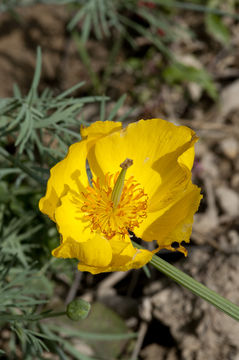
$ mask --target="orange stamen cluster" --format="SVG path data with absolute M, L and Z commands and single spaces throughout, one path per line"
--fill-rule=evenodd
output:
M 146 211 L 147 207 L 147 200 L 148 198 L 144 191 L 132 176 L 125 180 L 124 186 L 122 192 L 119 203 L 116 207 L 113 206 L 112 195 L 113 189 L 119 175 L 119 171 L 114 175 L 106 174 L 104 181 L 100 181 L 99 178 L 92 180 L 92 187 L 88 186 L 86 190 L 83 194 L 84 205 L 80 208 L 85 214 L 85 219 L 90 221 L 92 230 L 103 232 L 104 236 L 110 239 L 117 234 L 121 234 L 123 235 L 127 234 L 130 229 L 132 232 L 135 227 L 139 227 L 139 225 L 147 215 Z

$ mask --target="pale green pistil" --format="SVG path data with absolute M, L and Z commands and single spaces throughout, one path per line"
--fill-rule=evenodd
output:
M 116 208 L 118 205 L 120 201 L 121 195 L 123 190 L 126 172 L 129 167 L 133 164 L 133 160 L 129 159 L 126 159 L 123 163 L 119 164 L 122 169 L 117 179 L 113 189 L 112 194 L 113 208 Z

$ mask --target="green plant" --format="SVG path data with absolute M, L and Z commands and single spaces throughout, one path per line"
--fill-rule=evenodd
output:
M 201 0 L 181 1 L 148 0 L 144 1 L 136 0 L 76 0 L 61 0 L 57 1 L 51 0 L 37 0 L 4 1 L 0 6 L 0 11 L 9 11 L 18 19 L 17 8 L 40 3 L 45 4 L 68 5 L 73 14 L 67 28 L 71 32 L 79 53 L 81 60 L 85 66 L 88 73 L 94 89 L 97 94 L 105 93 L 108 88 L 110 76 L 114 70 L 116 62 L 120 52 L 124 51 L 123 47 L 127 42 L 135 52 L 139 45 L 140 39 L 144 39 L 144 43 L 149 47 L 154 48 L 163 55 L 165 64 L 162 73 L 165 68 L 166 74 L 163 78 L 171 84 L 177 83 L 196 82 L 200 79 L 200 85 L 212 99 L 217 100 L 217 91 L 212 77 L 203 66 L 199 68 L 182 64 L 170 49 L 170 45 L 179 41 L 185 35 L 192 38 L 196 36 L 189 27 L 185 28 L 175 21 L 175 17 L 183 11 L 191 11 L 204 14 L 206 32 L 224 46 L 230 44 L 230 33 L 223 21 L 225 15 L 238 20 L 235 9 L 237 5 L 234 0 L 227 5 L 228 12 L 221 8 L 221 4 L 218 0 L 203 2 Z M 93 62 L 94 54 L 90 55 L 86 43 L 93 36 L 106 47 L 108 52 L 107 62 L 102 74 L 95 73 Z M 107 46 L 107 39 L 111 39 Z
M 97 92 L 106 90 L 108 76 L 113 70 L 113 65 L 115 62 L 124 41 L 128 42 L 135 50 L 137 47 L 137 39 L 141 37 L 145 39 L 146 43 L 150 46 L 156 48 L 165 58 L 167 66 L 167 73 L 171 72 L 170 79 L 170 83 L 179 82 L 181 83 L 189 81 L 196 82 L 200 79 L 200 85 L 214 101 L 217 97 L 217 91 L 212 78 L 208 72 L 203 68 L 199 69 L 194 67 L 190 67 L 180 63 L 170 49 L 170 44 L 178 41 L 184 33 L 191 37 L 196 37 L 190 28 L 184 28 L 175 21 L 173 16 L 182 10 L 187 11 L 201 12 L 205 14 L 206 28 L 212 36 L 224 44 L 229 41 L 230 36 L 229 32 L 221 20 L 223 16 L 229 16 L 237 18 L 233 11 L 228 13 L 220 9 L 220 3 L 212 5 L 209 1 L 206 5 L 202 5 L 200 1 L 191 2 L 181 1 L 183 2 L 155 0 L 151 1 L 125 0 L 117 1 L 113 0 L 91 0 L 74 2 L 73 8 L 75 13 L 68 25 L 68 30 L 73 31 L 73 37 L 76 42 L 80 57 L 87 69 L 94 87 Z M 94 71 L 91 63 L 92 59 L 87 50 L 86 43 L 89 38 L 93 34 L 100 42 L 110 37 L 112 46 L 109 50 L 109 59 L 103 77 L 99 77 Z M 164 78 L 168 80 L 169 74 Z
M 9 338 L 0 342 L 1 354 L 5 352 L 10 360 L 19 357 L 26 359 L 41 359 L 41 354 L 46 351 L 58 355 L 60 359 L 67 359 L 70 354 L 76 359 L 86 360 L 93 359 L 82 354 L 76 350 L 69 340 L 62 337 L 55 329 L 51 329 L 51 323 L 42 320 L 66 315 L 66 308 L 55 312 L 51 310 L 51 301 L 56 283 L 53 278 L 60 270 L 72 277 L 72 263 L 61 264 L 50 257 L 50 251 L 58 240 L 54 227 L 38 212 L 38 202 L 49 175 L 49 167 L 65 154 L 69 144 L 80 139 L 79 132 L 80 125 L 87 123 L 84 117 L 84 106 L 90 103 L 99 104 L 101 111 L 101 119 L 105 120 L 105 109 L 106 97 L 89 97 L 73 98 L 72 93 L 84 84 L 77 84 L 72 88 L 56 96 L 47 88 L 39 95 L 38 88 L 41 71 L 41 50 L 38 48 L 36 68 L 31 88 L 26 96 L 22 95 L 17 85 L 14 86 L 14 97 L 0 100 L 0 253 L 0 323 L 1 331 L 7 331 Z M 109 118 L 113 119 L 126 96 L 123 96 L 109 114 Z M 121 119 L 125 119 L 126 113 Z

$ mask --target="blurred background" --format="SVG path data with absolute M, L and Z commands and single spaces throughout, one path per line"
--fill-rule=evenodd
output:
M 0 311 L 21 316 L 8 320 L 0 319 L 1 330 L 0 343 L 3 359 L 17 359 L 188 360 L 216 359 L 239 360 L 239 324 L 156 271 L 150 265 L 146 273 L 141 269 L 128 272 L 96 275 L 76 272 L 76 261 L 53 259 L 50 252 L 60 241 L 53 223 L 38 212 L 38 200 L 43 195 L 50 168 L 65 155 L 69 144 L 80 140 L 79 125 L 107 119 L 127 123 L 141 119 L 162 118 L 177 124 L 191 127 L 201 137 L 196 146 L 196 156 L 192 180 L 201 187 L 204 197 L 195 218 L 188 258 L 178 253 L 160 252 L 163 258 L 239 305 L 239 42 L 239 1 L 202 0 L 178 1 L 101 0 L 73 1 L 1 0 L 0 5 L 0 255 L 1 260 Z M 35 315 L 51 309 L 61 311 L 74 297 L 82 297 L 93 305 L 88 319 L 77 322 L 61 317 L 38 319 Z

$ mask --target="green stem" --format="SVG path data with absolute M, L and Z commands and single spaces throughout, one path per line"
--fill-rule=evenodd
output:
M 200 297 L 219 309 L 234 319 L 239 321 L 239 306 L 231 302 L 199 282 L 167 262 L 156 255 L 153 255 L 152 259 L 150 262 L 155 268 L 189 290 L 196 295 L 200 296 Z M 134 246 L 138 248 L 143 248 L 137 244 L 133 242 Z

